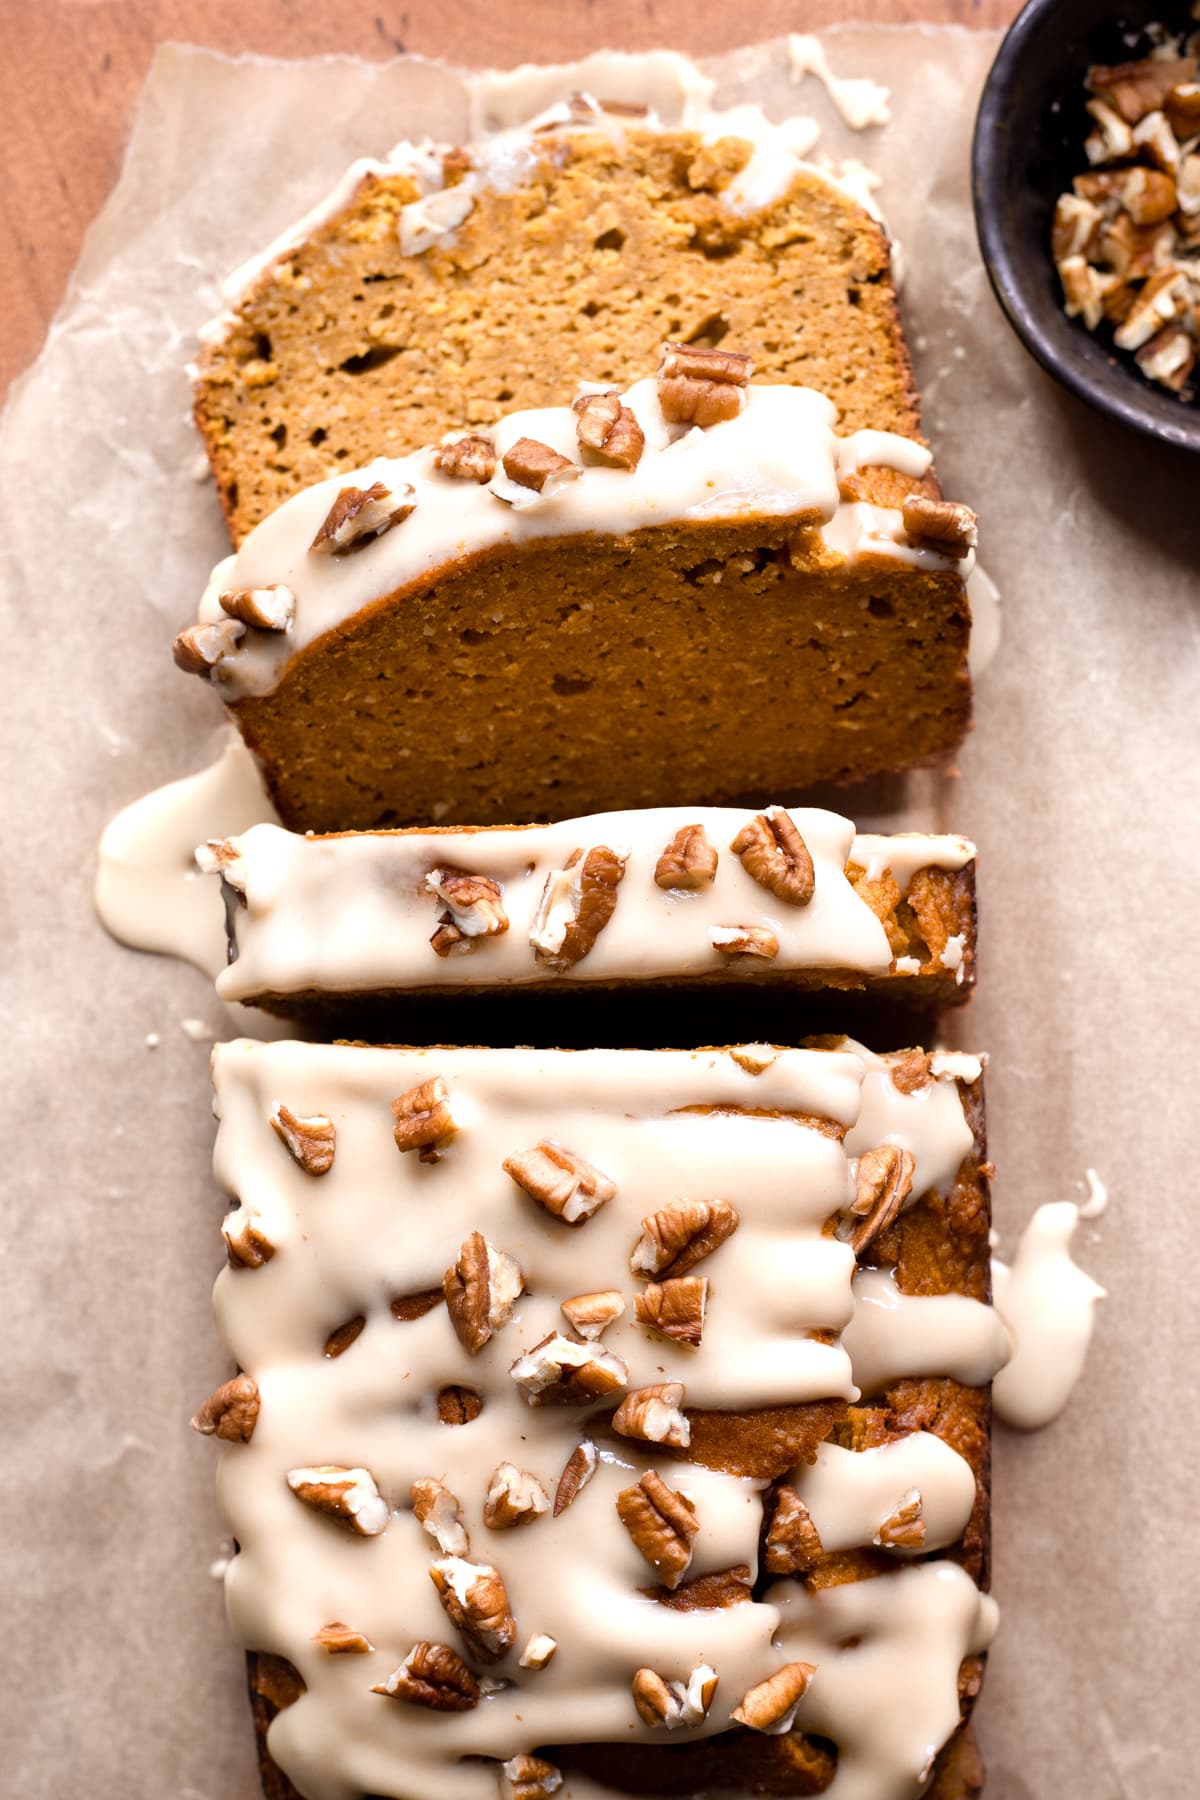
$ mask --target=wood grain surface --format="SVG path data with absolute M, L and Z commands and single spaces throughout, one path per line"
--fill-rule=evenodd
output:
M 818 28 L 846 17 L 895 23 L 926 19 L 978 27 L 1006 25 L 1019 9 L 1019 0 L 858 0 L 849 8 L 839 0 L 755 0 L 741 7 L 724 0 L 479 0 L 366 0 L 358 6 L 339 0 L 0 0 L 0 369 L 0 396 L 36 353 L 59 302 L 83 234 L 115 182 L 144 77 L 156 44 L 168 40 L 283 57 L 339 52 L 380 60 L 408 51 L 486 67 L 562 59 L 603 47 L 638 49 L 666 46 L 704 55 L 790 31 Z

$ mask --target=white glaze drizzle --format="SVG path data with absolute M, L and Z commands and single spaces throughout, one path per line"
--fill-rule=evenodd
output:
M 788 39 L 789 79 L 796 86 L 810 73 L 819 79 L 844 122 L 854 131 L 889 123 L 891 116 L 889 106 L 890 90 L 868 77 L 838 77 L 830 70 L 824 45 L 816 36 L 792 33 Z
M 908 1093 L 901 1093 L 892 1079 L 890 1061 L 848 1037 L 839 1046 L 857 1056 L 865 1066 L 859 1117 L 845 1139 L 846 1153 L 855 1159 L 874 1146 L 890 1143 L 909 1148 L 914 1156 L 913 1186 L 906 1207 L 928 1192 L 949 1193 L 961 1164 L 973 1146 L 973 1135 L 964 1113 L 958 1082 L 972 1083 L 980 1078 L 981 1066 L 976 1058 L 935 1057 L 930 1066 L 930 1081 Z
M 852 1361 L 855 1380 L 864 1395 L 875 1394 L 904 1377 L 950 1377 L 970 1386 L 985 1386 L 1002 1369 L 1010 1354 L 1009 1336 L 1002 1321 L 991 1307 L 961 1294 L 918 1296 L 901 1293 L 890 1273 L 880 1269 L 862 1269 L 854 1277 L 855 1316 L 842 1335 Z
M 922 1553 L 949 1547 L 960 1538 L 975 1504 L 976 1484 L 970 1465 L 945 1441 L 931 1432 L 915 1431 L 905 1436 L 865 1450 L 853 1451 L 827 1441 L 818 1447 L 814 1463 L 799 1465 L 789 1478 L 807 1507 L 826 1552 L 871 1546 L 882 1524 L 914 1490 L 920 1494 L 925 1533 Z M 892 1553 L 903 1558 L 918 1552 L 897 1548 Z
M 996 1378 L 993 1391 L 996 1414 L 1008 1424 L 1029 1431 L 1051 1423 L 1063 1410 L 1081 1376 L 1093 1328 L 1095 1303 L 1107 1292 L 1074 1264 L 1069 1249 L 1080 1217 L 1097 1215 L 1069 1201 L 1040 1205 L 1023 1231 L 1011 1266 L 993 1258 L 992 1268 L 995 1308 L 1009 1330 L 1013 1344 L 1012 1358 Z

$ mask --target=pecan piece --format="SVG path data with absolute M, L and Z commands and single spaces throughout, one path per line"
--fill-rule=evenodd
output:
M 581 1225 L 617 1193 L 615 1183 L 604 1173 L 578 1154 L 551 1140 L 544 1140 L 533 1148 L 505 1158 L 502 1167 L 515 1183 L 550 1214 L 570 1226 Z
M 511 481 L 549 498 L 567 482 L 577 478 L 582 472 L 581 466 L 538 440 L 522 437 L 501 458 L 504 471 Z
M 670 1488 L 655 1471 L 647 1471 L 636 1484 L 620 1491 L 616 1498 L 617 1513 L 637 1548 L 668 1589 L 675 1589 L 692 1561 L 692 1543 L 699 1529 L 695 1506 L 686 1496 Z
M 776 934 L 770 928 L 753 926 L 718 926 L 710 928 L 710 940 L 714 949 L 724 956 L 747 956 L 771 961 L 778 955 L 779 942 Z
M 220 677 L 223 660 L 235 650 L 247 627 L 239 621 L 226 619 L 214 623 L 198 624 L 185 628 L 174 640 L 172 651 L 175 664 L 185 672 L 207 677 Z
M 708 838 L 702 825 L 696 824 L 680 828 L 658 858 L 654 875 L 656 885 L 665 890 L 680 889 L 694 891 L 711 885 L 717 872 L 718 854 Z
M 479 484 L 486 484 L 494 475 L 497 461 L 494 444 L 485 434 L 469 433 L 439 447 L 435 455 L 435 465 L 442 473 L 455 478 L 472 480 Z
M 603 844 L 584 851 L 576 849 L 561 871 L 552 871 L 546 881 L 529 938 L 537 962 L 554 973 L 565 973 L 589 954 L 616 909 L 618 888 L 625 871 L 625 857 Z
M 523 1390 L 530 1405 L 559 1404 L 583 1405 L 609 1397 L 626 1386 L 629 1371 L 622 1359 L 598 1346 L 550 1333 L 511 1365 L 510 1374 Z
M 483 1399 L 476 1390 L 457 1384 L 450 1384 L 439 1389 L 436 1398 L 437 1417 L 441 1423 L 454 1426 L 469 1424 L 479 1417 L 483 1409 Z
M 779 1053 L 773 1046 L 764 1044 L 747 1044 L 731 1048 L 729 1052 L 731 1059 L 746 1072 L 755 1076 L 762 1074 L 775 1063 Z
M 335 1161 L 336 1130 L 333 1121 L 325 1115 L 298 1116 L 281 1102 L 277 1102 L 271 1111 L 269 1123 L 296 1163 L 309 1175 L 320 1176 L 328 1172 Z
M 644 1667 L 636 1672 L 632 1682 L 633 1701 L 638 1714 L 646 1725 L 672 1730 L 681 1727 L 693 1727 L 703 1723 L 710 1709 L 719 1679 L 710 1665 L 700 1664 L 693 1669 L 686 1682 L 667 1682 L 652 1669 Z
M 294 620 L 296 603 L 296 597 L 292 590 L 284 584 L 275 583 L 264 586 L 223 591 L 218 597 L 220 607 L 225 614 L 253 628 L 281 633 L 289 630 Z
M 568 1508 L 593 1476 L 598 1465 L 598 1454 L 594 1441 L 584 1438 L 571 1453 L 558 1482 L 553 1507 L 553 1517 L 557 1518 Z
M 426 876 L 426 887 L 446 903 L 447 910 L 439 916 L 438 928 L 430 940 L 435 952 L 441 956 L 468 952 L 477 938 L 502 934 L 509 929 L 509 920 L 503 904 L 501 885 L 490 878 L 461 870 L 435 868 Z
M 433 1076 L 404 1093 L 392 1102 L 395 1142 L 400 1152 L 419 1151 L 419 1161 L 429 1163 L 439 1161 L 441 1148 L 456 1134 L 458 1127 L 450 1106 L 447 1086 L 442 1076 Z
M 596 1341 L 610 1325 L 623 1314 L 625 1307 L 624 1299 L 616 1289 L 573 1296 L 561 1303 L 561 1310 L 571 1326 L 582 1339 Z
M 227 1217 L 221 1228 L 230 1268 L 259 1268 L 273 1257 L 276 1247 L 263 1232 L 258 1215 L 244 1205 Z
M 752 878 L 782 902 L 799 907 L 808 906 L 815 890 L 815 874 L 811 856 L 802 836 L 785 809 L 772 805 L 741 828 L 729 846 Z
M 577 437 L 582 449 L 602 462 L 631 472 L 638 466 L 645 447 L 644 433 L 633 411 L 622 404 L 617 392 L 579 396 L 572 405 L 577 417 Z
M 461 1343 L 470 1355 L 478 1354 L 496 1331 L 509 1321 L 517 1299 L 524 1290 L 524 1277 L 519 1265 L 513 1257 L 497 1249 L 478 1232 L 474 1232 L 463 1242 L 457 1263 L 444 1273 L 443 1288 L 452 1325 Z
M 621 1435 L 646 1441 L 685 1448 L 690 1444 L 690 1425 L 682 1409 L 685 1393 L 684 1384 L 676 1382 L 662 1382 L 631 1391 L 622 1401 L 611 1419 L 613 1429 Z
M 509 1462 L 503 1462 L 492 1472 L 486 1496 L 483 1515 L 485 1524 L 493 1530 L 508 1529 L 528 1524 L 549 1510 L 550 1502 L 545 1490 L 535 1476 Z
M 563 1777 L 557 1766 L 542 1758 L 528 1754 L 520 1754 L 501 1764 L 502 1785 L 501 1800 L 548 1800 L 562 1787 Z M 522 1666 L 541 1667 L 543 1663 L 526 1664 L 522 1656 Z M 554 1640 L 546 1638 L 546 1642 L 553 1644 Z
M 1173 265 L 1169 265 L 1151 276 L 1140 292 L 1127 317 L 1114 334 L 1114 341 L 1120 349 L 1138 350 L 1183 311 L 1189 296 L 1188 278 L 1183 270 Z
M 642 1220 L 642 1233 L 631 1255 L 630 1268 L 634 1274 L 673 1278 L 687 1274 L 695 1265 L 715 1251 L 738 1227 L 741 1218 L 731 1202 L 682 1200 L 670 1204 Z
M 731 1715 L 733 1719 L 757 1731 L 772 1735 L 782 1735 L 791 1729 L 797 1708 L 804 1697 L 816 1672 L 816 1666 L 800 1661 L 786 1665 L 748 1691 Z
M 440 1285 L 435 1288 L 394 1297 L 390 1304 L 390 1310 L 393 1317 L 402 1322 L 411 1322 L 425 1315 L 444 1302 L 444 1290 Z
M 514 1644 L 516 1630 L 503 1580 L 493 1565 L 473 1562 L 457 1556 L 446 1556 L 436 1560 L 430 1568 L 430 1575 L 447 1615 L 461 1634 L 473 1656 L 484 1662 L 499 1661 Z
M 701 1341 L 706 1310 L 708 1282 L 706 1277 L 687 1276 L 670 1279 L 662 1283 L 650 1283 L 636 1298 L 636 1312 L 638 1321 L 670 1339 L 696 1347 Z
M 368 1654 L 374 1650 L 374 1646 L 365 1635 L 339 1620 L 328 1623 L 313 1634 L 313 1642 L 330 1655 L 357 1654 Z
M 414 1646 L 403 1663 L 383 1683 L 371 1687 L 373 1692 L 441 1712 L 458 1712 L 471 1710 L 479 1703 L 480 1691 L 478 1680 L 455 1650 L 448 1646 L 423 1640 Z
M 763 1565 L 767 1573 L 782 1575 L 798 1575 L 811 1570 L 824 1553 L 819 1534 L 806 1505 L 792 1486 L 784 1483 L 775 1490 L 765 1539 Z
M 924 1088 L 932 1078 L 931 1067 L 932 1058 L 929 1053 L 914 1049 L 904 1053 L 891 1063 L 891 1078 L 894 1086 L 901 1094 L 910 1095 Z
M 1159 332 L 1146 344 L 1135 352 L 1135 359 L 1145 375 L 1175 392 L 1180 392 L 1187 384 L 1196 362 L 1196 345 L 1191 333 L 1182 326 L 1171 325 Z
M 330 1359 L 335 1359 L 344 1353 L 357 1339 L 365 1327 L 366 1319 L 364 1315 L 356 1315 L 332 1331 L 326 1339 L 323 1348 L 323 1354 Z
M 874 1545 L 884 1548 L 918 1550 L 924 1547 L 926 1539 L 926 1524 L 923 1516 L 922 1497 L 919 1490 L 913 1489 L 904 1495 L 901 1501 L 881 1524 L 872 1539 Z
M 250 1442 L 260 1409 L 260 1391 L 252 1378 L 244 1374 L 239 1374 L 223 1384 L 202 1404 L 190 1421 L 192 1428 L 202 1435 L 214 1435 L 230 1442 Z
M 745 392 L 753 371 L 752 359 L 746 355 L 669 342 L 664 346 L 657 374 L 657 392 L 664 419 L 670 423 L 684 423 L 704 427 L 737 417 L 745 404 Z
M 1147 115 L 1161 108 L 1174 87 L 1193 78 L 1196 68 L 1195 58 L 1160 59 L 1151 57 L 1115 65 L 1093 65 L 1087 70 L 1086 83 L 1087 90 L 1114 110 L 1127 124 L 1136 125 Z
M 848 1239 L 856 1256 L 893 1222 L 912 1191 L 915 1162 L 911 1152 L 893 1144 L 884 1144 L 866 1151 L 859 1157 L 856 1175 L 855 1196 L 849 1209 L 855 1220 Z
M 412 514 L 416 505 L 415 488 L 404 482 L 395 492 L 380 480 L 364 490 L 352 485 L 341 488 L 309 548 L 311 553 L 343 556 L 361 550 Z
M 469 1554 L 469 1537 L 463 1521 L 460 1501 L 442 1479 L 426 1477 L 414 1480 L 409 1491 L 414 1517 L 424 1530 L 436 1543 L 444 1555 L 465 1556 Z
M 362 1468 L 347 1468 L 335 1465 L 322 1465 L 289 1470 L 286 1477 L 289 1488 L 306 1504 L 349 1525 L 360 1535 L 376 1536 L 385 1529 L 390 1517 L 390 1509 L 370 1473 Z
M 910 543 L 956 559 L 963 559 L 977 543 L 977 516 L 968 506 L 911 493 L 903 502 L 902 513 L 904 531 Z
M 528 1640 L 519 1658 L 519 1667 L 539 1670 L 545 1667 L 552 1659 L 558 1647 L 557 1640 L 547 1634 L 535 1633 Z
M 242 853 L 231 838 L 208 840 L 197 847 L 194 853 L 194 861 L 203 874 L 217 874 L 238 893 L 244 895 L 246 889 L 247 873 Z

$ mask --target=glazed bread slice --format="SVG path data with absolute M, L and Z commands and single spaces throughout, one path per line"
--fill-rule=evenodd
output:
M 317 832 L 436 822 L 479 824 L 669 804 L 681 794 L 709 804 L 770 792 L 787 800 L 808 785 L 927 763 L 959 743 L 969 719 L 967 574 L 973 564 L 974 514 L 948 502 L 908 499 L 900 509 L 852 497 L 879 470 L 927 471 L 929 455 L 913 438 L 871 430 L 837 436 L 833 406 L 810 389 L 750 384 L 751 362 L 738 352 L 696 353 L 666 345 L 657 372 L 628 390 L 504 418 L 489 436 L 374 463 L 289 499 L 214 574 L 196 622 L 175 641 L 176 661 L 212 682 L 259 761 L 284 824 Z
M 195 412 L 235 544 L 293 492 L 382 454 L 401 456 L 453 429 L 487 429 L 509 410 L 553 405 L 578 379 L 624 387 L 646 366 L 665 337 L 713 348 L 727 341 L 755 355 L 764 380 L 814 387 L 834 400 L 846 430 L 872 426 L 917 436 L 920 417 L 882 227 L 847 191 L 791 153 L 785 130 L 764 126 L 758 140 L 652 128 L 646 123 L 563 108 L 546 126 L 435 155 L 402 145 L 387 163 L 360 163 L 313 216 L 233 278 L 230 307 L 206 332 L 195 374 Z M 894 474 L 880 497 L 893 503 L 915 484 Z
M 427 829 L 313 838 L 266 825 L 200 847 L 198 861 L 224 881 L 230 961 L 216 981 L 221 999 L 254 1004 L 333 1032 L 391 1036 L 410 1003 L 500 997 L 507 1004 L 515 992 L 566 995 L 581 1030 L 594 1021 L 586 999 L 597 992 L 650 1002 L 656 1030 L 666 1029 L 656 991 L 670 989 L 669 1009 L 683 1004 L 679 990 L 747 989 L 747 1007 L 758 1007 L 763 993 L 782 989 L 794 1023 L 797 995 L 858 992 L 912 1012 L 958 1003 L 970 995 L 975 973 L 974 847 L 961 837 L 856 834 L 851 823 L 829 812 L 672 807 L 649 812 L 611 813 L 545 826 Z M 563 1009 L 554 1006 L 540 1027 L 562 1039 Z M 524 1018 L 508 1025 L 510 1040 L 533 1041 Z
M 988 1382 L 1005 1355 L 1004 1331 L 988 1305 L 988 1208 L 979 1061 L 916 1051 L 881 1059 L 844 1040 L 832 1048 L 579 1053 L 231 1043 L 214 1052 L 217 1180 L 237 1204 L 224 1223 L 230 1262 L 215 1291 L 221 1333 L 243 1372 L 201 1408 L 197 1423 L 229 1440 L 219 1497 L 238 1550 L 226 1579 L 231 1622 L 250 1657 L 266 1793 L 483 1800 L 499 1795 L 694 1794 L 716 1787 L 784 1795 L 822 1793 L 842 1766 L 863 1795 L 975 1792 L 967 1719 L 995 1620 L 987 1590 Z

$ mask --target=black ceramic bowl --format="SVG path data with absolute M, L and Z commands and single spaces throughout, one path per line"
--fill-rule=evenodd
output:
M 1087 165 L 1082 142 L 1092 124 L 1085 111 L 1084 75 L 1090 63 L 1117 63 L 1145 52 L 1144 28 L 1157 21 L 1174 31 L 1196 29 L 1187 0 L 1132 0 L 1123 6 L 1100 0 L 1029 0 L 1002 42 L 982 95 L 973 144 L 973 199 L 978 236 L 991 283 L 1014 330 L 1045 369 L 1082 400 L 1134 429 L 1180 447 L 1200 452 L 1200 403 L 1184 401 L 1144 378 L 1131 359 L 1114 350 L 1107 336 L 1091 333 L 1063 312 L 1060 286 L 1050 253 L 1050 232 L 1055 200 Z

